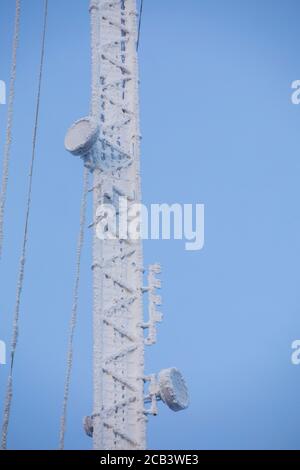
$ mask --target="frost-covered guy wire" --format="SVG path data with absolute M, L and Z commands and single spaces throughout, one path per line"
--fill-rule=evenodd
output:
M 10 157 L 11 153 L 13 117 L 14 109 L 15 87 L 17 63 L 17 54 L 19 43 L 21 8 L 21 0 L 16 0 L 14 32 L 12 54 L 12 59 L 10 79 L 8 102 L 7 122 L 5 142 L 3 162 L 2 179 L 0 197 L 0 261 L 2 256 L 3 242 L 3 236 L 4 217 L 7 193 L 9 170 Z
M 78 310 L 78 299 L 80 280 L 81 263 L 84 240 L 84 235 L 86 216 L 87 199 L 89 178 L 89 170 L 84 167 L 83 186 L 83 191 L 80 214 L 80 227 L 77 247 L 76 260 L 76 269 L 75 282 L 73 296 L 72 312 L 71 316 L 70 325 L 69 340 L 67 358 L 67 367 L 65 380 L 65 384 L 62 415 L 61 419 L 60 436 L 59 446 L 60 450 L 64 450 L 67 417 L 67 411 L 71 378 L 73 363 L 73 350 L 74 336 L 77 322 Z
M 32 190 L 34 166 L 36 154 L 36 148 L 40 106 L 42 80 L 43 76 L 43 72 L 45 49 L 45 43 L 47 26 L 48 10 L 48 0 L 44 0 L 44 12 L 43 27 L 39 73 L 34 127 L 30 167 L 25 220 L 23 240 L 20 261 L 17 287 L 15 308 L 13 324 L 13 329 L 11 343 L 11 355 L 10 372 L 7 387 L 4 408 L 1 447 L 4 451 L 7 447 L 7 439 L 10 416 L 11 406 L 13 395 L 13 373 L 15 354 L 18 342 L 21 296 L 23 287 L 25 267 L 29 226 L 29 221 L 31 206 Z
M 143 0 L 140 0 L 140 6 L 139 19 L 138 30 L 137 47 L 137 51 L 139 48 L 140 39 L 141 33 L 142 20 L 143 10 Z

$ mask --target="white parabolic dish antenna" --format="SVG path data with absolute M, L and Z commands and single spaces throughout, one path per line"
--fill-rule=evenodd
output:
M 161 371 L 158 375 L 158 380 L 161 400 L 173 411 L 178 411 L 183 410 L 187 408 L 189 404 L 189 396 L 187 387 L 183 376 L 180 371 L 176 368 L 169 368 Z
M 98 138 L 99 134 L 99 127 L 95 121 L 90 117 L 85 117 L 75 122 L 74 124 L 68 131 L 65 138 L 65 149 L 74 155 L 79 156 L 83 156 L 87 154 L 92 148 L 96 142 Z

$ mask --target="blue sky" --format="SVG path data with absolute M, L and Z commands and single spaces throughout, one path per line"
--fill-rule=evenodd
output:
M 205 248 L 198 252 L 186 252 L 182 241 L 145 241 L 145 265 L 159 260 L 163 266 L 164 323 L 159 327 L 158 344 L 147 350 L 147 372 L 175 365 L 184 372 L 190 389 L 191 405 L 187 411 L 176 414 L 161 406 L 159 416 L 149 422 L 149 447 L 159 449 L 300 449 L 299 410 L 300 369 L 291 364 L 291 342 L 300 338 L 300 238 L 299 141 L 300 107 L 291 104 L 291 81 L 300 79 L 299 42 L 299 2 L 295 0 L 145 0 L 140 48 L 143 198 L 144 203 L 205 203 Z M 88 0 L 50 0 L 48 33 L 26 277 L 21 310 L 21 331 L 15 371 L 15 391 L 8 447 L 15 449 L 55 449 L 58 445 L 58 433 L 63 391 L 68 324 L 70 315 L 81 190 L 82 164 L 64 151 L 63 142 L 66 130 L 73 121 L 88 113 L 90 94 L 90 62 Z M 25 0 L 23 5 L 10 180 L 5 226 L 4 256 L 0 268 L 0 338 L 9 342 L 25 205 L 26 181 L 30 156 L 42 18 L 42 0 Z M 92 443 L 82 432 L 82 417 L 91 412 L 92 398 L 90 233 L 86 234 L 74 371 L 72 383 L 67 439 L 67 448 L 89 449 Z M 0 4 L 0 79 L 8 81 L 9 77 L 14 1 L 2 0 Z M 3 154 L 6 108 L 0 106 L 1 158 Z M 3 401 L 7 368 L 0 367 L 0 400 Z

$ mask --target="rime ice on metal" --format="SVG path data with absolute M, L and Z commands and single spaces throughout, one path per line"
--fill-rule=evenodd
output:
M 94 398 L 93 423 L 94 449 L 142 449 L 146 447 L 146 418 L 144 412 L 144 337 L 141 325 L 143 321 L 142 292 L 143 269 L 141 240 L 99 240 L 95 233 L 94 242 Z M 136 52 L 137 30 L 136 22 L 137 18 L 135 0 L 93 0 L 91 4 L 93 64 L 92 116 L 100 125 L 100 136 L 96 147 L 87 164 L 94 166 L 94 195 L 95 219 L 97 207 L 103 203 L 114 203 L 119 193 L 127 195 L 129 205 L 141 202 L 140 187 L 140 145 L 137 56 Z
M 161 287 L 158 277 L 161 269 L 157 264 L 150 266 L 147 286 L 143 285 L 143 260 L 141 240 L 129 238 L 101 239 L 97 238 L 98 208 L 104 204 L 114 205 L 117 214 L 120 194 L 128 200 L 128 211 L 141 201 L 140 178 L 140 146 L 137 43 L 137 13 L 135 0 L 90 0 L 92 52 L 92 92 L 91 115 L 76 122 L 69 130 L 65 142 L 66 149 L 83 159 L 84 164 L 93 174 L 94 221 L 93 267 L 94 314 L 93 318 L 94 340 L 94 403 L 92 416 L 84 418 L 84 428 L 87 434 L 93 438 L 94 449 L 113 450 L 133 450 L 146 448 L 146 431 L 147 415 L 157 415 L 157 401 L 162 400 L 174 411 L 186 408 L 188 401 L 187 391 L 181 374 L 174 368 L 146 377 L 144 371 L 144 347 L 155 343 L 157 323 L 163 320 L 158 308 L 162 301 L 156 290 Z M 143 317 L 143 294 L 149 296 L 149 314 L 146 323 Z M 148 385 L 149 393 L 145 395 L 144 390 Z M 151 402 L 150 409 L 144 406 Z

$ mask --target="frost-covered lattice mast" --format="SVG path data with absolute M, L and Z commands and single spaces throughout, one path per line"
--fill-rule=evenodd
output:
M 174 411 L 187 405 L 186 389 L 176 368 L 164 371 L 158 376 L 144 377 L 144 347 L 154 343 L 156 338 L 156 323 L 162 319 L 157 310 L 160 300 L 155 291 L 161 286 L 157 276 L 161 268 L 156 264 L 149 268 L 149 286 L 143 287 L 143 268 L 142 245 L 140 238 L 128 238 L 128 233 L 118 233 L 116 238 L 99 236 L 97 226 L 105 227 L 107 214 L 102 207 L 114 207 L 119 218 L 122 211 L 120 200 L 127 205 L 128 223 L 140 224 L 137 208 L 141 201 L 140 180 L 140 146 L 137 45 L 137 12 L 135 0 L 92 0 L 90 6 L 92 37 L 92 97 L 91 116 L 77 121 L 66 136 L 66 148 L 74 154 L 80 155 L 93 173 L 94 221 L 93 263 L 94 283 L 94 406 L 93 415 L 85 420 L 85 430 L 93 437 L 94 449 L 146 449 L 146 428 L 147 414 L 157 414 L 156 399 L 163 399 Z M 142 295 L 149 293 L 149 321 L 144 322 Z M 143 395 L 146 382 L 150 384 L 148 396 Z M 150 409 L 145 410 L 145 401 L 152 404 Z M 182 396 L 176 396 L 179 389 Z
M 146 442 L 145 433 L 144 396 L 143 392 L 144 358 L 143 331 L 139 326 L 142 322 L 142 249 L 140 240 L 99 240 L 95 229 L 94 246 L 94 403 L 93 437 L 95 449 L 132 449 L 145 448 Z M 98 0 L 91 3 L 93 42 L 93 115 L 100 123 L 100 139 L 94 156 L 100 167 L 94 171 L 94 217 L 97 224 L 97 210 L 100 204 L 113 204 L 118 211 L 119 196 L 126 196 L 129 206 L 140 202 L 140 181 L 139 158 L 140 140 L 138 98 L 138 78 L 136 48 L 137 33 L 136 26 L 136 9 L 135 0 L 117 1 Z

